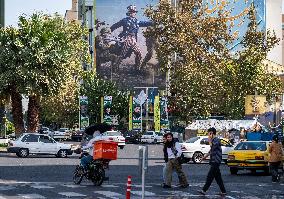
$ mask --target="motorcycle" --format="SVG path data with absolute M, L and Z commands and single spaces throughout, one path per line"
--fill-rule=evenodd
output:
M 108 169 L 110 160 L 103 159 L 99 159 L 97 160 L 93 160 L 88 164 L 87 169 L 87 170 L 81 165 L 77 165 L 73 174 L 73 180 L 74 184 L 80 184 L 85 176 L 86 180 L 87 179 L 92 181 L 95 186 L 100 186 L 106 178 L 105 175 L 105 169 Z M 84 157 L 85 156 L 89 154 L 87 152 L 83 152 L 80 158 Z

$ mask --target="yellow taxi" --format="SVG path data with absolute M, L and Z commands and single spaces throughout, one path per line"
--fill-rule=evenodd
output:
M 229 166 L 231 174 L 237 174 L 238 170 L 244 170 L 244 169 L 253 171 L 254 172 L 257 170 L 263 170 L 266 172 L 264 173 L 269 173 L 269 163 L 268 165 L 269 157 L 269 146 L 270 142 L 268 141 L 244 141 L 237 144 L 237 146 L 232 151 L 228 153 L 227 165 Z M 284 160 L 284 156 L 282 159 Z

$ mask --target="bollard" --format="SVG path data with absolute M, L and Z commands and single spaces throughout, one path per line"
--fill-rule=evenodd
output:
M 131 189 L 131 176 L 128 176 L 127 185 L 126 198 L 126 199 L 130 199 Z

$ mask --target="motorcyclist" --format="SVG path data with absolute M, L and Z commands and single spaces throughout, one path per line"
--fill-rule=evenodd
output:
M 93 146 L 95 142 L 100 140 L 104 140 L 104 138 L 100 132 L 101 131 L 96 131 L 93 133 L 93 137 L 88 143 L 88 144 L 82 147 L 82 150 L 86 150 L 89 149 L 89 154 L 86 156 L 82 157 L 80 163 L 81 161 L 81 166 L 83 166 L 86 171 L 87 169 L 87 167 L 89 163 L 93 160 Z

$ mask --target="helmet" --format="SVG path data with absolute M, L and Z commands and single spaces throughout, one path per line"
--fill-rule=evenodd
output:
M 129 15 L 131 13 L 137 13 L 138 12 L 136 6 L 134 5 L 129 5 L 127 8 L 128 12 L 127 10 L 127 15 Z
M 104 27 L 100 30 L 100 34 L 103 34 L 101 35 L 106 34 L 110 34 L 111 32 L 110 28 Z

